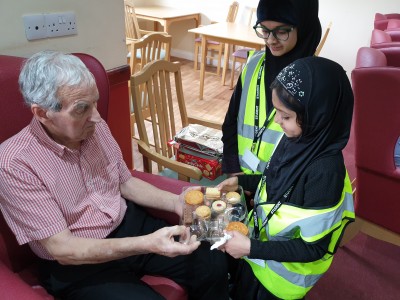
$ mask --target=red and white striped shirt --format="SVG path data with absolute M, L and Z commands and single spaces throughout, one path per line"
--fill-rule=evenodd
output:
M 58 144 L 47 135 L 40 122 L 33 118 L 30 124 L 17 134 L 0 145 L 0 207 L 5 219 L 15 235 L 19 244 L 29 243 L 30 247 L 39 257 L 52 260 L 50 255 L 38 241 L 56 234 L 67 228 L 76 236 L 88 238 L 104 238 L 120 224 L 126 211 L 126 204 L 120 193 L 120 185 L 128 180 L 131 175 L 124 161 L 119 147 L 104 120 L 96 124 L 95 134 L 82 142 L 80 150 L 72 150 L 62 145 Z

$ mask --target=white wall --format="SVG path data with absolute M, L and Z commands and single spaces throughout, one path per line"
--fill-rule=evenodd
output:
M 400 0 L 319 0 L 320 6 L 319 14 L 323 30 L 327 27 L 330 21 L 332 21 L 332 26 L 328 38 L 320 55 L 336 61 L 342 65 L 346 71 L 350 72 L 354 68 L 357 50 L 361 47 L 369 45 L 371 32 L 373 28 L 373 20 L 376 12 L 387 13 L 400 12 Z M 227 8 L 232 0 L 150 0 L 145 1 L 141 0 L 135 0 L 135 5 L 161 5 L 184 8 L 193 9 L 201 12 L 202 24 L 209 24 L 210 20 L 221 21 L 225 20 L 227 13 Z M 193 59 L 193 34 L 187 33 L 187 29 L 194 23 L 186 22 L 177 23 L 171 27 L 171 33 L 173 36 L 173 48 L 172 55 Z M 246 18 L 245 16 L 249 7 L 257 7 L 258 0 L 237 0 L 240 4 L 237 20 L 241 22 L 245 22 Z
M 114 68 L 126 64 L 126 54 L 124 24 L 124 13 L 123 0 L 0 0 L 0 54 L 20 56 L 27 57 L 36 52 L 45 49 L 58 50 L 68 52 L 83 52 L 88 53 L 96 57 L 102 62 L 106 69 Z M 26 38 L 23 23 L 22 16 L 26 14 L 34 14 L 58 12 L 63 12 L 65 11 L 75 11 L 76 17 L 78 35 L 29 41 Z
M 371 33 L 373 28 L 373 23 L 375 12 L 386 13 L 400 12 L 400 0 L 320 0 L 320 18 L 323 29 L 332 21 L 332 27 L 327 40 L 322 50 L 320 55 L 336 61 L 341 64 L 348 73 L 354 68 L 355 64 L 357 51 L 360 47 L 369 46 Z
M 53 49 L 71 52 L 85 52 L 95 56 L 109 69 L 125 64 L 124 22 L 123 11 L 123 0 L 0 0 L 0 54 L 28 56 L 37 51 L 44 49 Z M 357 50 L 363 46 L 368 46 L 375 12 L 387 13 L 400 12 L 400 0 L 320 0 L 320 18 L 324 30 L 331 20 L 332 28 L 321 55 L 340 62 L 347 71 L 353 70 Z M 75 11 L 77 18 L 78 35 L 33 41 L 27 41 L 24 32 L 22 18 L 24 14 L 46 13 L 63 11 Z M 145 5 L 162 5 L 180 8 L 192 9 L 201 12 L 201 24 L 208 24 L 212 21 L 224 21 L 227 14 L 227 9 L 232 0 L 134 0 L 136 6 Z M 194 26 L 194 22 L 190 20 L 172 24 L 170 32 L 173 36 L 172 55 L 189 59 L 193 59 L 194 36 L 186 31 Z M 258 0 L 238 0 L 240 6 L 237 21 L 246 23 L 248 9 L 257 5 Z

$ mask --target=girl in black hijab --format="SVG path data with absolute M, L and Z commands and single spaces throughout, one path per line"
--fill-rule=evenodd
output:
M 260 90 L 260 112 L 258 129 L 262 127 L 266 119 L 273 119 L 273 108 L 271 100 L 271 92 L 269 87 L 279 72 L 290 63 L 299 58 L 313 55 L 319 43 L 321 36 L 321 27 L 318 15 L 318 0 L 260 0 L 257 9 L 257 22 L 255 27 L 263 28 L 265 21 L 277 22 L 286 26 L 285 30 L 292 29 L 288 34 L 288 39 L 295 39 L 293 48 L 287 53 L 276 53 L 270 49 L 275 45 L 284 44 L 287 40 L 279 41 L 273 31 L 268 39 L 264 37 L 266 48 L 262 53 L 263 57 L 255 53 L 251 59 L 262 61 L 264 69 L 261 74 L 263 83 Z M 251 173 L 250 169 L 242 159 L 244 149 L 251 149 L 254 136 L 245 138 L 240 137 L 243 125 L 244 113 L 254 113 L 255 99 L 255 89 L 251 82 L 258 76 L 258 69 L 254 70 L 252 74 L 245 68 L 238 81 L 230 101 L 229 107 L 222 127 L 224 147 L 223 152 L 222 169 L 224 173 L 233 174 L 242 172 Z M 261 141 L 269 142 L 272 150 L 277 140 L 271 141 L 268 130 L 260 130 L 260 137 L 254 141 L 259 146 L 251 150 L 262 162 L 268 161 L 271 153 L 264 151 L 264 156 L 259 153 Z M 274 121 L 265 124 L 265 129 L 274 128 Z M 260 170 L 253 170 L 253 173 L 259 173 Z M 249 119 L 255 119 L 251 115 Z M 261 163 L 260 169 L 264 167 Z M 251 126 L 255 124 L 245 124 Z
M 219 184 L 219 188 L 225 190 L 236 190 L 239 184 L 246 190 L 255 191 L 255 208 L 249 215 L 250 238 L 235 232 L 227 232 L 233 237 L 220 248 L 235 258 L 245 258 L 237 275 L 245 285 L 237 285 L 234 299 L 302 299 L 329 267 L 346 225 L 354 220 L 354 211 L 351 185 L 344 164 L 342 152 L 348 141 L 351 125 L 353 106 L 353 93 L 347 76 L 341 65 L 324 58 L 310 57 L 297 60 L 282 70 L 271 85 L 272 93 L 272 102 L 276 110 L 275 121 L 283 128 L 284 134 L 263 174 L 232 177 Z

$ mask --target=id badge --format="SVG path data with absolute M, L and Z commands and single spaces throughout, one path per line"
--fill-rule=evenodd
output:
M 249 167 L 252 171 L 256 172 L 257 170 L 257 168 L 260 162 L 260 159 L 252 152 L 248 149 L 245 149 L 244 155 L 243 156 L 243 160 Z

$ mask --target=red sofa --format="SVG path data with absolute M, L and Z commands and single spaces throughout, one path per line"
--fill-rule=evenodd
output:
M 1 213 L 0 216 L 0 299 L 27 299 L 31 300 L 42 299 L 54 299 L 38 284 L 36 268 L 37 260 L 28 245 L 19 246 L 13 234 L 5 222 Z M 23 58 L 19 57 L 0 55 L 0 143 L 15 134 L 28 124 L 32 117 L 32 113 L 24 104 L 22 96 L 18 90 L 18 78 Z M 85 63 L 94 75 L 99 89 L 100 98 L 97 108 L 102 116 L 107 122 L 109 107 L 113 103 L 109 103 L 109 85 L 106 72 L 100 62 L 95 58 L 86 54 L 75 54 Z M 187 300 L 187 293 L 183 288 L 171 280 L 163 277 L 145 276 L 141 279 L 169 300 Z M 164 177 L 132 170 L 132 175 L 151 183 L 160 188 L 179 194 L 188 183 Z M 171 224 L 177 224 L 178 220 L 177 215 L 150 209 L 151 214 L 164 218 Z

